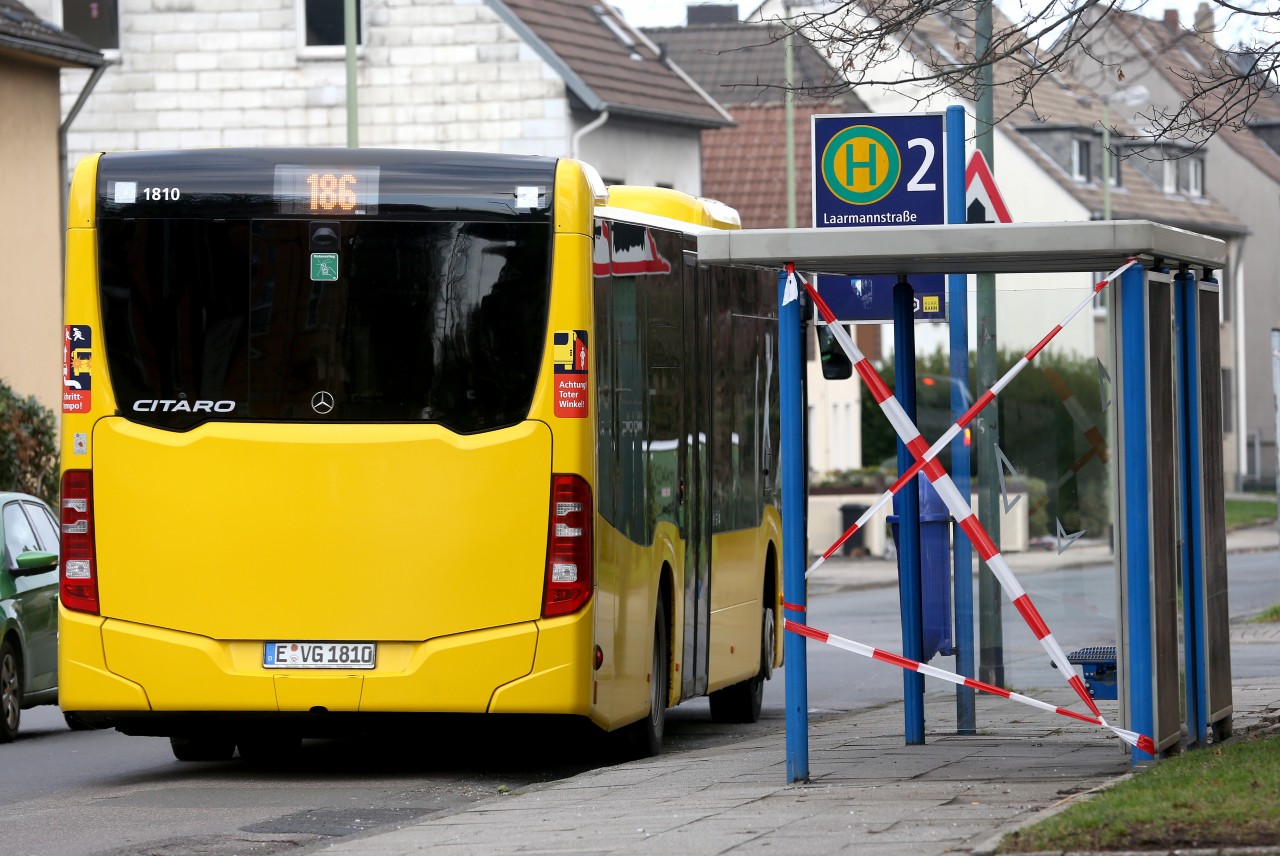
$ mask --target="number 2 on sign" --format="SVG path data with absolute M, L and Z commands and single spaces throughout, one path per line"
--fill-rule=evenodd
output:
M 920 148 L 924 150 L 923 162 L 907 186 L 907 191 L 936 191 L 936 184 L 932 182 L 925 183 L 921 181 L 932 165 L 935 155 L 935 148 L 933 142 L 927 138 L 913 138 L 907 142 L 908 149 Z

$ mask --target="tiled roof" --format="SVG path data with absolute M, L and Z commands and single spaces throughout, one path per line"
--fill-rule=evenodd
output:
M 1014 87 L 1006 85 L 1015 71 L 1010 60 L 996 64 L 993 112 L 996 117 L 1004 116 L 1002 125 L 1010 140 L 1034 160 L 1081 204 L 1091 211 L 1102 212 L 1104 205 L 1101 181 L 1079 181 L 1073 178 L 1034 141 L 1035 130 L 1053 126 L 1095 129 L 1101 126 L 1102 106 L 1098 96 L 1064 70 L 1042 77 L 1031 92 L 1027 103 L 1020 104 Z M 1128 159 L 1121 159 L 1119 187 L 1111 189 L 1112 219 L 1145 219 L 1211 234 L 1238 234 L 1248 231 L 1244 224 L 1224 206 L 1210 196 L 1194 197 L 1166 194 Z M 913 38 L 938 46 L 953 46 L 964 38 L 935 16 L 915 28 Z M 1113 121 L 1122 133 L 1136 134 L 1135 130 Z M 1008 21 L 998 21 L 997 26 L 1007 26 Z
M 787 226 L 785 108 L 779 105 L 745 105 L 734 108 L 733 115 L 738 124 L 736 128 L 704 132 L 702 136 L 703 165 L 702 194 L 721 201 L 738 210 L 744 228 L 781 228 Z M 797 197 L 797 225 L 804 227 L 811 224 L 809 149 L 812 107 L 798 107 L 795 111 L 795 149 Z
M 0 0 L 0 52 L 14 51 L 33 55 L 54 61 L 59 65 L 72 65 L 94 67 L 103 65 L 106 61 L 99 51 L 78 38 L 39 18 L 29 8 L 15 0 Z
M 733 123 L 726 113 L 674 66 L 664 61 L 653 44 L 630 25 L 606 3 L 595 0 L 488 0 L 490 6 L 563 76 L 571 93 L 588 109 L 680 123 L 704 128 L 725 126 Z
M 1191 84 L 1183 75 L 1188 71 L 1211 74 L 1232 59 L 1231 55 L 1208 43 L 1196 33 L 1183 27 L 1172 29 L 1162 21 L 1152 20 L 1138 14 L 1111 10 L 1106 17 L 1133 44 L 1140 57 L 1169 82 L 1184 99 L 1192 96 Z M 1276 182 L 1280 182 L 1280 155 L 1251 131 L 1245 129 L 1221 128 L 1215 135 Z M 1265 122 L 1280 122 L 1280 97 L 1261 89 L 1259 97 L 1250 110 L 1257 118 Z
M 783 104 L 785 73 L 784 45 L 779 30 L 762 25 L 733 23 L 645 30 L 655 43 L 664 46 L 671 57 L 707 91 L 730 108 L 738 127 L 702 132 L 702 193 L 737 208 L 745 228 L 787 227 L 785 112 Z M 856 113 L 869 111 L 861 100 L 847 91 L 833 99 L 797 98 L 795 108 L 795 172 L 797 188 L 797 225 L 806 226 L 811 223 L 810 153 L 811 116 L 815 113 Z M 831 67 L 809 43 L 797 39 L 793 51 L 793 81 L 811 90 L 830 81 Z
M 782 103 L 784 98 L 785 64 L 784 32 L 780 27 L 745 23 L 724 23 L 672 28 L 645 29 L 645 33 L 662 48 L 717 101 L 728 106 L 744 104 L 761 105 Z M 843 88 L 843 83 L 831 66 L 811 44 L 796 37 L 793 49 L 793 85 L 804 91 L 807 100 L 826 103 L 833 99 L 824 97 L 824 91 L 834 83 Z M 837 99 L 846 104 L 860 101 L 849 94 Z

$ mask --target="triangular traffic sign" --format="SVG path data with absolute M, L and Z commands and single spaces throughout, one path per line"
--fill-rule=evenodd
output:
M 966 168 L 965 182 L 966 188 L 966 223 L 1011 223 L 1012 219 L 997 187 L 987 162 L 980 151 L 974 150 Z

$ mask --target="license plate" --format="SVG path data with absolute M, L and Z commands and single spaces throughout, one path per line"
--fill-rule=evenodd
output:
M 296 669 L 373 669 L 376 661 L 376 643 L 326 642 L 269 641 L 264 644 L 263 668 Z

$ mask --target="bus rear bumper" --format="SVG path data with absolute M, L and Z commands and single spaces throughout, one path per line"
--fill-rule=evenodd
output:
M 576 615 L 552 620 L 540 620 L 442 637 L 422 642 L 378 642 L 376 667 L 369 670 L 287 670 L 263 668 L 263 641 L 219 641 L 200 636 L 62 610 L 60 632 L 61 705 L 91 724 L 107 727 L 168 718 L 260 716 L 291 714 L 504 713 L 589 714 L 591 625 L 589 607 Z

